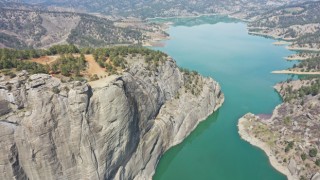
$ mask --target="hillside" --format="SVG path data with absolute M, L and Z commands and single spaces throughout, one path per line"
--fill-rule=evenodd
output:
M 182 16 L 186 16 L 212 13 L 225 14 L 231 14 L 236 13 L 240 17 L 247 17 L 266 9 L 290 3 L 296 1 L 288 0 L 279 0 L 281 1 L 270 0 L 196 0 L 191 1 L 185 0 L 167 0 L 161 1 L 153 0 L 149 1 L 139 0 L 130 0 L 118 1 L 108 0 L 104 1 L 100 0 L 85 0 L 81 1 L 77 0 L 45 0 L 41 1 L 37 0 L 21 0 L 17 2 L 33 3 L 50 9 L 58 7 L 71 10 L 100 13 L 110 15 L 131 16 L 143 18 L 161 17 Z
M 251 34 L 263 35 L 285 40 L 292 41 L 292 46 L 291 44 L 290 49 L 297 50 L 319 50 L 320 46 L 320 23 L 320 14 L 319 10 L 320 6 L 320 1 L 311 2 L 301 3 L 293 5 L 289 5 L 274 9 L 266 13 L 261 14 L 255 19 L 258 19 L 249 24 L 249 30 Z
M 42 48 L 57 44 L 71 43 L 79 46 L 98 47 L 109 45 L 130 44 L 140 44 L 151 39 L 151 36 L 155 36 L 166 37 L 166 34 L 161 30 L 162 28 L 158 25 L 147 24 L 142 22 L 138 22 L 134 25 L 130 25 L 130 20 L 126 20 L 121 25 L 118 25 L 122 20 L 113 21 L 104 17 L 85 14 L 66 12 L 56 12 L 32 10 L 8 9 L 1 9 L 0 14 L 0 47 L 21 48 Z
M 273 166 L 283 173 L 287 175 L 288 179 L 317 180 L 320 176 L 319 171 L 320 171 L 319 140 L 319 135 L 320 119 L 319 115 L 320 111 L 319 101 L 320 97 L 320 80 L 319 79 L 313 79 L 290 81 L 280 83 L 275 86 L 275 88 L 285 101 L 277 107 L 270 118 L 261 117 L 248 114 L 239 120 L 239 132 L 242 138 L 263 149 L 268 155 Z

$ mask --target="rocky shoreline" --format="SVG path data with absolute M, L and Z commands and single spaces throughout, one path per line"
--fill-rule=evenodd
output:
M 246 140 L 251 144 L 260 148 L 266 153 L 272 166 L 280 172 L 286 175 L 289 180 L 308 179 L 313 180 L 317 180 L 320 178 L 319 155 L 317 152 L 319 148 L 318 141 L 319 143 L 318 127 L 320 126 L 319 121 L 319 102 L 320 96 L 314 93 L 302 95 L 303 92 L 308 93 L 307 87 L 315 86 L 315 80 L 297 80 L 295 81 L 285 82 L 277 84 L 275 88 L 283 98 L 284 102 L 276 107 L 270 118 L 263 118 L 249 113 L 243 116 L 238 122 L 238 131 L 242 139 Z M 304 91 L 299 90 L 304 88 Z
M 302 75 L 319 75 L 320 73 L 320 72 L 306 72 L 291 70 L 274 70 L 276 71 L 272 71 L 271 73 L 276 74 L 287 74 Z
M 268 144 L 262 141 L 253 134 L 251 134 L 250 130 L 252 121 L 261 121 L 261 119 L 253 114 L 249 113 L 240 118 L 238 124 L 238 132 L 241 138 L 246 141 L 250 143 L 250 144 L 259 148 L 265 152 L 269 159 L 271 165 L 278 171 L 287 176 L 288 180 L 295 180 L 300 179 L 297 177 L 292 175 L 287 167 L 278 162 L 272 150 L 268 145 Z

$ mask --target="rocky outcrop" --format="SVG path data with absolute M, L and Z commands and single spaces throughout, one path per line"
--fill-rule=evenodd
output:
M 204 119 L 221 105 L 224 99 L 218 84 L 211 79 L 195 75 L 197 80 L 201 85 L 201 91 L 195 95 L 186 88 L 186 75 L 179 70 L 173 60 L 169 58 L 151 71 L 147 71 L 147 66 L 141 61 L 129 62 L 131 68 L 121 75 L 116 76 L 112 79 L 98 80 L 103 83 L 98 86 L 91 86 L 82 82 L 73 82 L 63 83 L 58 79 L 45 74 L 37 74 L 29 76 L 26 72 L 22 72 L 12 80 L 0 82 L 0 104 L 8 107 L 0 117 L 0 179 L 140 179 L 151 179 L 158 161 L 162 154 L 171 147 L 179 143 Z

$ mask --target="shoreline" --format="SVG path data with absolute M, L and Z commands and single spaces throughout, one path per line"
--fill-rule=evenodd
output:
M 308 57 L 293 56 L 289 57 L 291 56 L 284 57 L 285 60 L 292 61 L 301 61 L 309 59 Z
M 265 33 L 257 32 L 251 32 L 248 27 L 248 34 L 251 35 L 263 36 L 277 40 L 281 40 L 281 37 L 279 36 L 277 36 Z
M 257 138 L 252 136 L 252 135 L 247 132 L 245 125 L 249 120 L 245 117 L 250 116 L 254 116 L 253 114 L 249 113 L 239 119 L 238 124 L 238 132 L 241 138 L 242 139 L 246 141 L 252 145 L 264 151 L 264 152 L 267 156 L 271 165 L 279 172 L 286 176 L 288 179 L 289 180 L 295 180 L 299 178 L 293 176 L 290 172 L 288 168 L 279 163 L 273 153 L 273 152 L 269 146 L 268 148 L 268 145 Z
M 167 32 L 168 28 L 173 24 L 170 20 L 170 19 L 181 18 L 196 18 L 208 16 L 224 16 L 230 18 L 236 19 L 240 21 L 247 22 L 245 23 L 249 22 L 248 20 L 234 16 L 231 14 L 222 14 L 214 13 L 211 13 L 207 14 L 202 14 L 194 15 L 176 16 L 164 17 L 160 17 L 146 18 L 145 21 L 150 21 L 159 19 L 168 20 L 170 21 L 166 22 L 159 23 L 167 26 L 161 30 Z M 142 44 L 143 47 L 161 47 L 165 45 L 166 44 L 162 41 L 170 40 L 170 35 L 166 37 L 161 39 L 159 38 L 152 38 L 149 40 L 143 43 Z
M 274 45 L 279 46 L 283 46 L 292 44 L 292 43 L 288 41 L 278 40 L 278 41 L 271 43 Z
M 307 60 L 313 58 L 320 57 L 320 56 L 317 52 L 317 54 L 309 53 L 305 53 L 304 51 L 304 54 L 293 54 L 283 58 L 290 61 L 293 60 L 298 61 L 302 61 Z
M 277 70 L 270 72 L 273 74 L 287 74 L 302 75 L 320 75 L 320 72 L 301 72 L 297 71 L 285 70 Z
M 294 39 L 286 39 L 280 36 L 275 35 L 266 33 L 258 32 L 253 32 L 249 30 L 254 28 L 250 27 L 247 27 L 248 31 L 249 36 L 250 35 L 253 35 L 265 37 L 273 39 L 280 42 L 286 42 L 284 43 L 289 44 L 293 43 L 291 41 Z M 280 45 L 284 45 L 286 44 L 282 44 Z M 276 43 L 278 42 L 273 42 Z
M 220 15 L 215 13 L 213 14 L 205 14 L 193 15 L 187 16 L 189 15 L 179 16 L 174 16 L 164 17 L 160 17 L 146 18 L 147 21 L 151 20 L 162 19 L 168 19 L 183 18 L 196 18 L 206 16 L 213 16 Z
M 165 39 L 154 41 L 148 41 L 143 43 L 142 46 L 145 47 L 164 47 L 165 46 L 165 42 L 163 42 L 170 39 L 163 38 Z
M 299 51 L 314 52 L 320 52 L 320 49 L 318 48 L 314 48 L 300 47 L 294 47 L 288 46 L 286 47 L 288 50 L 295 51 Z
M 269 38 L 277 41 L 271 44 L 282 46 L 283 45 L 291 45 L 295 39 L 296 38 L 285 38 L 281 36 L 275 35 L 270 33 L 256 32 L 250 31 L 250 29 L 262 29 L 258 27 L 247 27 L 248 33 L 250 35 L 263 36 L 261 37 Z M 288 47 L 290 46 L 285 46 Z M 289 50 L 291 50 L 290 48 Z M 293 49 L 292 51 L 294 51 Z M 320 49 L 319 50 L 320 52 Z

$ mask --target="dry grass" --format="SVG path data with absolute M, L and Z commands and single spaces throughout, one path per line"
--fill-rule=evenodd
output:
M 87 74 L 90 76 L 93 76 L 95 74 L 99 77 L 103 77 L 108 76 L 108 73 L 104 70 L 106 69 L 99 66 L 99 65 L 94 59 L 92 55 L 85 55 L 85 58 L 88 64 Z
M 53 63 L 61 56 L 57 55 L 54 55 L 56 56 L 43 56 L 38 58 L 34 58 L 30 60 L 29 61 L 38 63 L 44 65 L 49 64 L 49 65 Z

